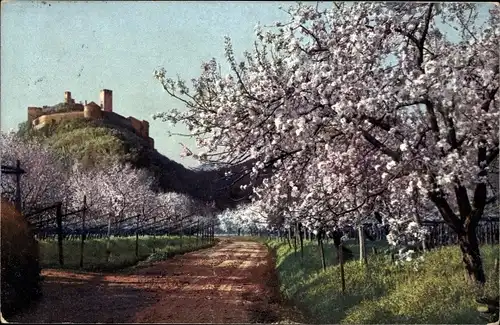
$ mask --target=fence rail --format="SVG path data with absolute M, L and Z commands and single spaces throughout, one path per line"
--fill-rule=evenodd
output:
M 427 220 L 422 222 L 422 226 L 427 230 L 426 243 L 426 247 L 430 249 L 443 246 L 455 245 L 459 244 L 459 240 L 457 234 L 447 225 L 445 221 L 433 221 Z M 487 217 L 481 219 L 476 228 L 476 235 L 480 245 L 491 245 L 500 243 L 500 218 Z M 364 226 L 366 238 L 371 241 L 379 241 L 386 240 L 386 236 L 388 228 L 379 224 L 367 223 L 362 226 Z M 293 226 L 290 231 L 286 229 L 276 229 L 268 232 L 269 236 L 279 237 L 288 236 L 291 238 L 295 236 L 295 230 Z M 341 229 L 342 234 L 352 239 L 359 241 L 358 229 L 351 226 L 346 226 Z M 314 238 L 317 236 L 303 228 L 305 238 Z M 332 236 L 325 236 L 324 239 L 328 241 Z

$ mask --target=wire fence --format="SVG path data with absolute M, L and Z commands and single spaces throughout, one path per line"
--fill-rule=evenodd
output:
M 430 249 L 439 247 L 459 244 L 459 239 L 457 233 L 448 226 L 445 221 L 426 220 L 421 223 L 422 227 L 427 231 L 426 240 L 426 247 Z M 500 243 L 499 237 L 500 229 L 500 218 L 486 217 L 481 219 L 476 228 L 476 234 L 479 245 L 491 245 Z M 365 224 L 364 228 L 367 238 L 372 241 L 386 240 L 386 235 L 388 231 L 388 227 L 383 227 L 378 224 Z M 358 240 L 358 232 L 354 227 L 350 227 L 343 230 L 349 237 Z
M 183 216 L 175 215 L 166 217 L 148 216 L 143 213 L 127 215 L 123 213 L 117 216 L 110 213 L 99 216 L 91 215 L 84 195 L 81 206 L 75 210 L 63 212 L 63 202 L 58 202 L 42 207 L 33 207 L 30 212 L 23 214 L 35 236 L 39 240 L 57 240 L 58 261 L 60 266 L 64 266 L 64 241 L 73 240 L 80 240 L 80 267 L 83 267 L 85 241 L 89 239 L 107 238 L 108 242 L 106 252 L 108 260 L 110 254 L 109 250 L 111 237 L 118 238 L 135 236 L 135 254 L 138 259 L 139 237 L 148 236 L 163 236 L 167 235 L 178 236 L 180 240 L 174 241 L 182 247 L 184 242 L 183 238 L 196 236 L 196 245 L 214 242 L 214 233 L 215 223 L 213 219 L 202 218 L 191 215 Z M 21 177 L 25 172 L 21 167 L 21 163 L 18 159 L 15 166 L 1 165 L 1 172 L 8 177 L 14 176 L 16 180 L 15 193 L 11 193 L 16 207 L 21 212 L 22 198 Z
M 439 247 L 459 244 L 459 239 L 457 234 L 447 225 L 445 221 L 433 221 L 427 220 L 422 222 L 422 225 L 426 231 L 426 247 L 430 249 Z M 476 234 L 479 245 L 492 245 L 500 243 L 500 219 L 493 217 L 486 217 L 481 219 L 476 228 Z M 375 223 L 364 223 L 363 227 L 365 238 L 370 241 L 385 241 L 389 230 L 387 226 Z M 355 240 L 358 245 L 359 237 L 359 232 L 356 226 L 346 226 L 339 229 L 344 237 Z M 291 237 L 295 236 L 295 227 L 291 227 L 290 230 L 284 229 L 275 229 L 266 233 L 267 236 L 276 237 Z M 304 228 L 301 230 L 305 239 L 311 240 L 317 237 L 317 234 Z M 328 235 L 324 234 L 324 238 L 327 242 L 332 239 L 332 231 Z
M 63 213 L 61 202 L 37 210 L 25 216 L 31 225 L 36 238 L 40 240 L 57 240 L 59 265 L 64 267 L 64 241 L 75 240 L 80 240 L 81 244 L 80 255 L 80 267 L 83 267 L 85 241 L 91 239 L 107 239 L 106 263 L 109 259 L 111 238 L 119 238 L 135 236 L 135 256 L 139 259 L 139 237 L 148 236 L 178 236 L 179 240 L 175 241 L 182 248 L 185 237 L 195 237 L 196 246 L 214 241 L 214 221 L 195 217 L 193 215 L 165 217 L 161 218 L 144 216 L 137 214 L 115 216 L 111 213 L 91 218 L 93 224 L 89 224 L 86 201 L 84 196 L 81 208 Z

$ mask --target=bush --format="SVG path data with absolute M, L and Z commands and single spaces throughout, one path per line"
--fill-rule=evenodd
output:
M 29 225 L 23 216 L 17 211 L 12 203 L 2 197 L 1 204 L 1 311 L 3 316 L 8 317 L 13 315 L 23 308 L 28 306 L 31 302 L 40 296 L 40 273 L 38 244 L 34 237 Z

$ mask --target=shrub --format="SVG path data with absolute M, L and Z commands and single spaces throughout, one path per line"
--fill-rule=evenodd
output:
M 34 238 L 33 234 L 28 223 L 12 203 L 3 198 L 1 200 L 1 311 L 3 316 L 8 317 L 16 313 L 21 309 L 27 306 L 41 294 L 40 287 L 40 277 L 39 254 L 38 242 Z

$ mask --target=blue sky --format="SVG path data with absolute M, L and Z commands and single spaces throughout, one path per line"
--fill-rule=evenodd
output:
M 52 105 L 63 101 L 64 91 L 69 90 L 77 101 L 99 101 L 99 90 L 105 88 L 113 90 L 113 103 L 114 111 L 125 116 L 132 116 L 150 121 L 150 134 L 158 151 L 187 166 L 195 166 L 199 164 L 190 158 L 180 158 L 181 141 L 194 150 L 194 141 L 184 137 L 168 137 L 167 131 L 184 133 L 185 128 L 179 125 L 174 128 L 169 123 L 151 120 L 151 114 L 173 108 L 183 109 L 183 105 L 164 92 L 159 82 L 152 75 L 156 68 L 165 67 L 170 76 L 175 77 L 177 73 L 186 80 L 199 76 L 201 63 L 214 57 L 225 66 L 223 38 L 225 34 L 231 37 L 237 59 L 244 50 L 251 49 L 254 39 L 254 26 L 259 22 L 264 25 L 286 19 L 287 14 L 278 9 L 280 5 L 286 8 L 295 2 L 256 2 L 205 1 L 151 2 L 99 1 L 85 2 L 47 1 L 45 5 L 40 1 L 10 1 L 2 4 L 1 17 L 1 129 L 7 130 L 26 120 L 28 106 Z
M 169 123 L 151 120 L 151 114 L 171 108 L 183 108 L 182 104 L 167 95 L 153 76 L 154 69 L 164 66 L 173 78 L 178 72 L 186 81 L 199 75 L 201 63 L 214 57 L 223 61 L 224 35 L 231 36 L 236 55 L 252 47 L 254 36 L 254 27 L 257 23 L 268 24 L 284 18 L 286 14 L 278 9 L 280 5 L 291 6 L 293 2 L 153 2 L 52 2 L 10 1 L 1 5 L 1 129 L 7 130 L 26 120 L 28 106 L 52 105 L 63 101 L 64 91 L 69 90 L 77 101 L 99 101 L 99 90 L 105 88 L 113 90 L 113 110 L 125 116 L 132 116 L 150 121 L 150 131 L 158 151 L 187 166 L 196 166 L 197 162 L 189 158 L 180 158 L 180 141 L 194 147 L 194 142 L 184 137 L 168 137 L 167 131 L 182 132 L 186 129 L 181 126 L 172 127 Z

